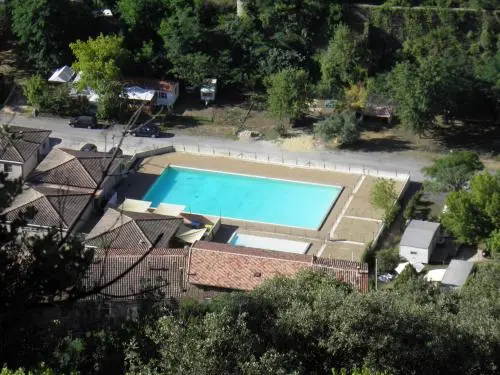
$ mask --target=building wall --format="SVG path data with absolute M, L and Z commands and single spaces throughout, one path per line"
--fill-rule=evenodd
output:
M 25 161 L 22 174 L 23 179 L 26 179 L 27 177 L 31 172 L 37 166 L 39 161 L 38 152 L 35 152 L 29 159 Z
M 429 262 L 431 252 L 427 249 L 418 248 L 407 246 L 400 246 L 400 256 L 404 258 L 410 262 L 411 263 L 425 263 L 425 264 Z
M 23 167 L 21 164 L 5 163 L 0 163 L 0 172 L 3 172 L 4 170 L 4 165 L 7 164 L 12 166 L 12 171 L 8 174 L 7 179 L 12 180 L 22 177 L 23 173 Z
M 51 148 L 50 145 L 50 139 L 51 138 L 47 137 L 40 147 L 39 152 L 40 155 L 45 156 L 49 153 Z M 41 161 L 40 159 L 39 161 Z

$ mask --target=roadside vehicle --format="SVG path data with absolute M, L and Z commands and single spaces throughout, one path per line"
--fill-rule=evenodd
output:
M 88 143 L 81 147 L 80 151 L 87 152 L 97 152 L 97 150 L 98 150 L 96 145 L 89 143 Z
M 96 117 L 92 116 L 79 116 L 72 118 L 69 122 L 69 126 L 77 128 L 86 128 L 91 129 L 99 127 L 97 121 Z
M 151 124 L 147 124 L 149 125 L 144 125 L 130 131 L 131 136 L 144 137 L 149 137 L 153 138 L 161 136 L 160 135 L 160 129 L 158 126 Z

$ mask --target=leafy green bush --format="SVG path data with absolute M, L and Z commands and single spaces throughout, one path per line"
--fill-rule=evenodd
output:
M 70 116 L 85 113 L 88 111 L 89 105 L 87 98 L 82 96 L 74 97 L 70 95 L 68 86 L 64 85 L 53 87 L 49 85 L 40 75 L 35 75 L 29 78 L 23 90 L 28 103 L 39 111 L 62 116 Z
M 419 190 L 411 197 L 406 206 L 403 215 L 404 219 L 407 220 L 413 219 L 418 205 L 423 195 L 423 191 Z
M 327 142 L 336 137 L 339 143 L 345 145 L 353 143 L 359 139 L 360 134 L 355 111 L 349 110 L 344 110 L 339 113 L 335 113 L 327 119 L 317 122 L 314 127 L 315 134 L 320 137 L 323 141 Z
M 389 248 L 378 251 L 376 255 L 378 272 L 382 273 L 392 271 L 398 264 L 400 259 L 399 252 L 397 248 Z

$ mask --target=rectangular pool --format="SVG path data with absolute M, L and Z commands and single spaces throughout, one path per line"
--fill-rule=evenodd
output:
M 340 187 L 243 175 L 169 166 L 155 182 L 146 194 L 142 200 L 152 201 L 152 208 L 162 203 L 186 205 L 185 212 L 223 217 L 232 219 L 318 230 L 342 190 Z
M 311 244 L 306 242 L 295 241 L 289 240 L 266 237 L 257 236 L 244 234 L 234 233 L 231 237 L 228 243 L 234 246 L 252 247 L 253 248 L 264 249 L 285 252 L 300 254 L 305 254 L 309 248 Z

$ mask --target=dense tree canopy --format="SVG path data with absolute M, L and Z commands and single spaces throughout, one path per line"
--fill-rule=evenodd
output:
M 485 279 L 485 274 L 495 271 L 480 269 L 474 279 L 473 289 L 479 293 L 475 296 L 465 287 L 463 292 L 467 299 L 462 299 L 460 293 L 446 293 L 415 278 L 402 282 L 396 290 L 376 292 L 363 295 L 350 291 L 332 278 L 309 272 L 302 273 L 293 279 L 279 278 L 248 294 L 236 294 L 214 301 L 204 314 L 191 306 L 192 313 L 184 311 L 184 318 L 164 316 L 147 329 L 149 338 L 156 349 L 155 357 L 141 355 L 142 345 L 136 340 L 128 354 L 129 374 L 164 374 L 181 372 L 185 374 L 312 374 L 328 374 L 333 369 L 363 367 L 398 374 L 494 373 L 499 335 L 490 331 L 497 320 L 493 307 L 479 313 L 481 319 L 467 313 L 473 305 L 487 296 L 498 307 L 499 292 L 489 284 L 483 292 L 478 286 L 485 282 L 499 286 L 498 280 Z
M 441 221 L 445 227 L 451 231 L 461 243 L 470 244 L 477 243 L 488 238 L 495 229 L 499 228 L 500 222 L 500 174 L 492 175 L 487 172 L 473 176 L 470 182 L 470 191 L 464 190 L 459 190 L 449 194 L 446 201 L 447 209 L 443 215 Z
M 426 187 L 431 190 L 446 192 L 459 190 L 465 186 L 474 175 L 476 173 L 484 168 L 483 164 L 476 153 L 468 151 L 457 151 L 436 159 L 432 165 L 423 169 L 424 173 L 429 180 L 426 183 Z

